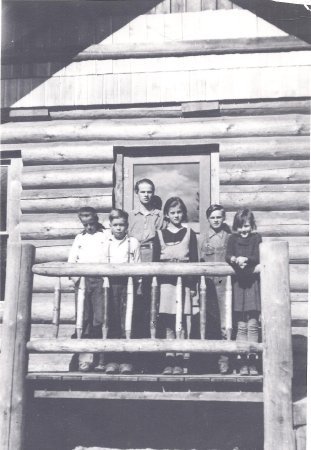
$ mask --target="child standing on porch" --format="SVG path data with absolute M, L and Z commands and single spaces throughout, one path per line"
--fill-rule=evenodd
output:
M 154 248 L 155 261 L 170 262 L 198 262 L 197 238 L 194 232 L 191 228 L 187 228 L 182 225 L 187 219 L 187 210 L 183 201 L 178 197 L 172 197 L 165 202 L 164 210 L 164 214 L 168 222 L 167 228 L 163 230 L 158 231 L 155 239 Z M 159 314 L 165 330 L 166 338 L 171 339 L 176 338 L 175 328 L 176 320 L 176 293 L 177 277 L 166 276 L 160 278 L 160 297 Z M 189 324 L 192 312 L 192 297 L 195 292 L 195 280 L 183 277 L 183 324 L 181 332 L 181 336 L 185 338 L 189 336 Z M 179 375 L 183 373 L 183 354 L 166 353 L 164 368 L 163 375 Z
M 141 262 L 140 247 L 139 243 L 135 237 L 129 237 L 127 233 L 128 229 L 128 213 L 120 209 L 113 209 L 109 215 L 110 229 L 106 235 L 106 243 L 104 251 L 106 263 L 116 264 L 123 263 L 137 263 Z M 127 298 L 127 277 L 121 276 L 116 277 L 110 277 L 110 286 L 108 310 L 108 338 L 116 339 L 125 338 L 125 322 Z M 109 361 L 104 362 L 104 354 L 100 354 L 100 360 L 98 365 L 95 369 L 99 371 L 104 371 L 108 374 L 129 374 L 133 372 L 133 366 L 130 354 L 126 353 L 120 353 L 112 354 L 108 355 Z
M 226 261 L 234 267 L 236 274 L 233 278 L 233 309 L 237 330 L 236 341 L 245 341 L 258 342 L 259 336 L 259 317 L 261 309 L 260 294 L 259 274 L 254 274 L 253 269 L 259 262 L 259 245 L 262 241 L 261 235 L 256 232 L 256 225 L 254 215 L 250 209 L 242 209 L 237 212 L 234 218 L 233 227 L 233 234 L 229 237 L 226 254 Z M 239 369 L 241 375 L 257 375 L 256 358 L 256 354 L 248 354 L 248 361 L 245 355 L 240 358 L 241 365 Z
M 104 262 L 105 231 L 102 225 L 99 223 L 97 214 L 95 209 L 91 207 L 83 207 L 78 211 L 78 216 L 84 228 L 84 230 L 76 236 L 70 251 L 68 261 L 70 263 L 99 263 Z M 85 301 L 82 336 L 84 338 L 102 338 L 102 318 L 103 278 L 99 276 L 95 277 L 85 277 Z M 79 355 L 79 370 L 84 372 L 91 370 L 93 363 L 93 353 L 84 353 Z M 70 277 L 75 286 L 75 297 L 77 300 L 78 288 L 79 290 L 80 277 Z

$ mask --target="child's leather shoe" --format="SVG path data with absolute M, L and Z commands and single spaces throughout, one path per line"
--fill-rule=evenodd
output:
M 172 369 L 172 374 L 175 375 L 182 375 L 183 373 L 183 368 L 180 366 L 174 366 L 173 371 Z
M 133 365 L 128 363 L 124 363 L 120 364 L 120 374 L 124 375 L 128 375 L 133 373 Z
M 79 362 L 78 370 L 81 372 L 87 372 L 91 371 L 92 367 L 92 363 L 88 362 Z
M 114 362 L 111 362 L 107 364 L 106 369 L 106 374 L 112 375 L 114 374 L 118 374 L 120 369 L 120 365 Z

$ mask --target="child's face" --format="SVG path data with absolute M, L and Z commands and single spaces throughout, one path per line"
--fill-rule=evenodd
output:
M 183 212 L 180 206 L 181 205 L 179 205 L 169 208 L 167 216 L 169 220 L 173 225 L 177 226 L 181 224 L 183 219 Z
M 139 199 L 140 203 L 146 206 L 150 204 L 151 201 L 154 194 L 152 186 L 148 183 L 142 183 L 140 184 L 139 185 L 137 195 Z
M 97 218 L 92 215 L 82 215 L 84 216 L 80 216 L 80 220 L 87 234 L 93 234 L 97 231 L 98 227 L 98 223 Z
M 128 224 L 125 219 L 121 218 L 115 218 L 110 222 L 111 232 L 116 239 L 121 240 L 124 238 L 127 232 L 128 226 Z
M 242 226 L 237 228 L 237 231 L 240 236 L 244 238 L 248 237 L 252 230 L 251 226 L 249 222 L 250 221 L 246 221 Z
M 217 231 L 218 230 L 221 228 L 224 221 L 224 216 L 223 211 L 219 210 L 214 210 L 208 218 L 208 221 L 210 225 L 213 229 Z

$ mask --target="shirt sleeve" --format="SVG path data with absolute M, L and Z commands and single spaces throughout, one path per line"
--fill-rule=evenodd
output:
M 226 255 L 225 259 L 227 263 L 231 264 L 231 257 L 233 256 L 237 256 L 233 253 L 235 253 L 234 248 L 234 235 L 230 235 L 228 239 L 226 250 Z
M 141 256 L 140 245 L 137 239 L 134 240 L 135 244 L 133 254 L 134 263 L 140 263 L 141 261 Z
M 254 243 L 252 251 L 252 254 L 249 256 L 248 261 L 250 264 L 255 265 L 259 264 L 259 259 L 260 261 L 259 254 L 259 245 L 262 241 L 262 238 L 260 234 L 256 233 L 254 236 Z
M 161 251 L 161 247 L 159 238 L 158 233 L 156 233 L 153 244 L 153 260 L 154 262 L 158 262 L 160 261 Z
M 189 246 L 190 244 L 189 254 L 189 258 L 190 262 L 198 262 L 198 245 L 197 238 L 195 233 L 191 228 L 190 235 L 190 241 Z
M 75 263 L 77 262 L 79 245 L 79 236 L 76 236 L 72 245 L 69 252 L 68 261 L 70 263 Z

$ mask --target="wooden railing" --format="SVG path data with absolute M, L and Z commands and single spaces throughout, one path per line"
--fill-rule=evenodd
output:
M 294 440 L 291 384 L 293 370 L 291 332 L 288 243 L 283 241 L 269 241 L 261 244 L 260 253 L 261 266 L 255 269 L 260 272 L 261 284 L 262 328 L 263 343 L 227 341 L 214 341 L 204 339 L 206 303 L 206 287 L 203 279 L 207 276 L 229 276 L 233 274 L 233 269 L 226 264 L 197 263 L 197 264 L 158 263 L 119 265 L 51 263 L 32 266 L 34 261 L 34 248 L 29 245 L 16 244 L 9 247 L 10 261 L 6 289 L 1 360 L 0 409 L 0 450 L 22 450 L 24 438 L 27 362 L 29 352 L 39 353 L 108 352 L 122 351 L 131 352 L 163 352 L 170 351 L 212 353 L 234 353 L 263 352 L 264 446 L 265 450 L 278 449 L 295 450 Z M 128 276 L 130 280 L 128 293 L 127 330 L 127 339 L 30 339 L 32 290 L 32 278 L 31 267 L 36 274 L 51 276 L 100 276 L 104 277 L 104 292 L 109 290 L 107 278 L 117 276 Z M 132 277 L 141 276 L 153 277 L 153 305 L 151 314 L 153 320 L 156 314 L 156 276 L 170 275 L 179 277 L 177 292 L 179 302 L 177 327 L 182 313 L 180 294 L 182 277 L 191 275 L 200 277 L 201 340 L 189 339 L 164 340 L 155 338 L 154 329 L 151 339 L 130 339 L 132 314 Z M 59 280 L 56 287 L 53 320 L 57 337 L 61 304 L 61 288 Z M 83 315 L 83 280 L 80 286 L 77 327 L 80 337 Z M 250 393 L 234 393 L 225 392 L 227 397 L 231 394 L 234 401 L 250 401 Z M 207 392 L 206 399 L 214 401 L 218 392 Z M 107 321 L 103 321 L 104 338 L 107 336 Z M 106 294 L 104 304 L 109 300 Z M 97 398 L 105 398 L 101 394 Z

